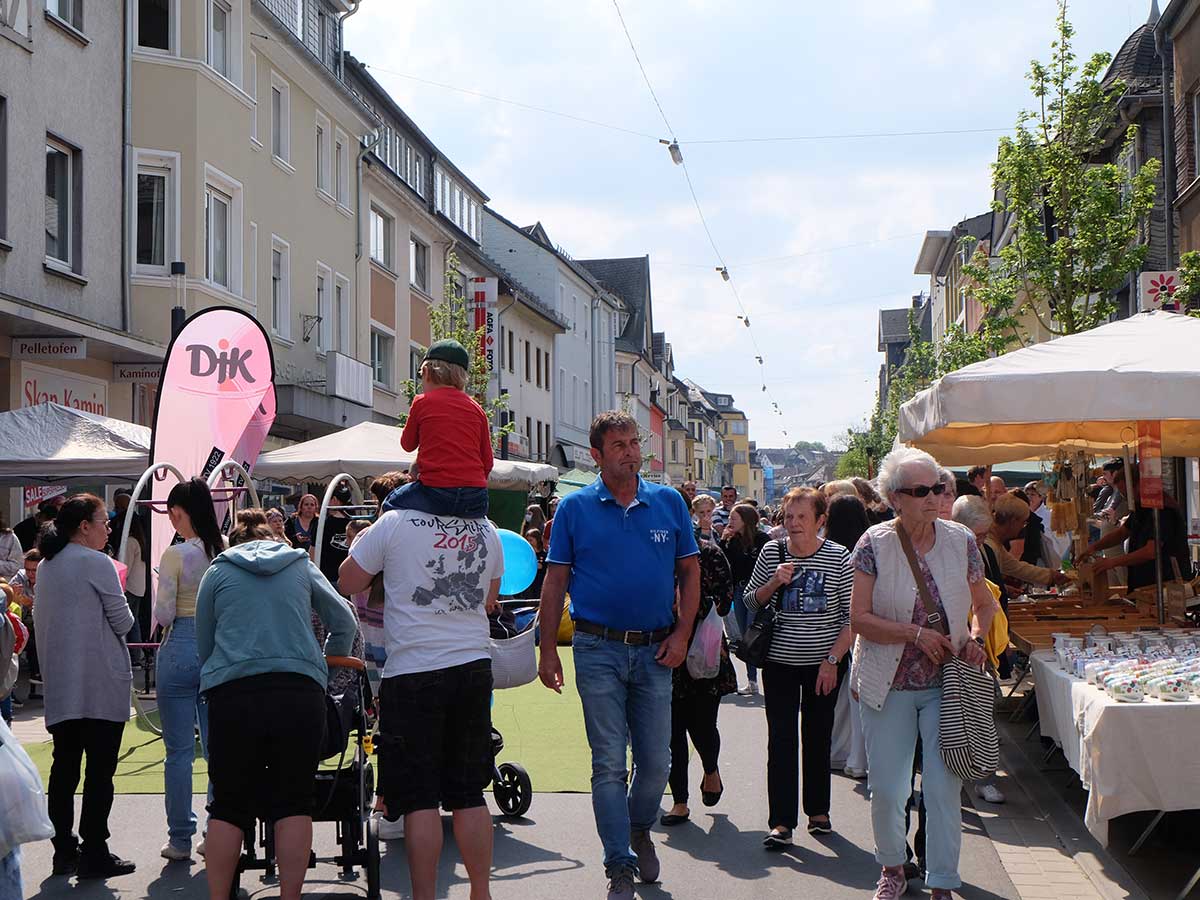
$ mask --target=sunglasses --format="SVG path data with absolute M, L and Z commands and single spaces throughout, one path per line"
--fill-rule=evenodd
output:
M 896 492 L 920 499 L 927 497 L 931 493 L 936 496 L 942 495 L 946 489 L 946 485 L 940 482 L 931 486 L 921 485 L 916 487 L 896 489 Z

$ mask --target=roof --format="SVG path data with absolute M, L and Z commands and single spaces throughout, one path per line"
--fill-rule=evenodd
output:
M 493 258 L 481 249 L 472 245 L 459 243 L 455 251 L 470 257 L 483 266 L 490 269 L 503 281 L 508 283 L 516 299 L 552 324 L 561 331 L 566 331 L 569 327 L 567 320 L 557 312 L 536 293 L 521 283 Z
M 1156 90 L 1161 86 L 1162 62 L 1155 45 L 1155 27 L 1160 19 L 1157 0 L 1153 0 L 1149 19 L 1129 36 L 1115 55 L 1102 80 L 1102 86 L 1107 87 L 1117 80 L 1124 81 L 1129 92 L 1143 92 L 1148 88 Z
M 599 289 L 600 285 L 595 277 L 579 263 L 551 242 L 544 228 L 539 221 L 533 226 L 520 227 L 489 206 L 484 206 L 483 211 L 501 223 L 552 253 L 592 288 Z
M 882 352 L 887 344 L 898 343 L 906 343 L 910 340 L 909 315 L 913 310 L 912 306 L 898 309 L 887 309 L 879 311 L 879 350 Z
M 670 347 L 667 343 L 665 332 L 652 332 L 652 343 L 653 363 L 656 367 L 660 367 L 665 364 Z
M 607 259 L 578 260 L 578 263 L 590 272 L 594 278 L 625 301 L 628 317 L 625 328 L 615 342 L 616 349 L 637 354 L 646 353 L 650 348 L 646 346 L 645 337 L 647 321 L 651 317 L 650 304 L 650 274 L 649 255 L 639 257 Z

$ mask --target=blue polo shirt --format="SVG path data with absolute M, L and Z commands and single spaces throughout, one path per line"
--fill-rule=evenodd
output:
M 621 508 L 601 478 L 560 500 L 552 526 L 548 562 L 573 566 L 569 583 L 572 617 L 620 630 L 654 630 L 674 624 L 675 560 L 698 554 L 691 518 L 682 496 L 675 489 L 639 480 L 636 498 L 628 508 Z

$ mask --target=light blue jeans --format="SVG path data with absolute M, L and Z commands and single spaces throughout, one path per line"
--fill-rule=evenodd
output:
M 195 740 L 195 725 L 199 726 L 202 753 L 207 759 L 208 707 L 199 696 L 200 673 L 194 617 L 176 618 L 167 640 L 159 649 L 156 664 L 157 695 L 166 752 L 165 765 L 165 803 L 170 843 L 177 848 L 188 849 L 197 826 L 197 819 L 192 809 L 192 789 Z
M 24 900 L 21 872 L 21 849 L 18 845 L 5 856 L 0 858 L 0 900 Z
M 573 642 L 576 685 L 582 701 L 586 732 L 592 754 L 592 803 L 597 828 L 604 850 L 604 863 L 607 875 L 637 862 L 630 845 L 631 830 L 649 830 L 657 819 L 670 768 L 672 671 L 654 660 L 661 645 L 630 646 L 593 635 L 576 632 Z M 627 788 L 627 750 L 632 747 L 633 772 Z
M 939 752 L 939 727 L 941 692 L 939 688 L 917 691 L 890 691 L 882 709 L 878 711 L 864 703 L 860 705 L 869 763 L 868 786 L 871 793 L 871 813 L 877 860 L 882 866 L 899 866 L 906 862 L 905 808 L 912 791 L 913 761 L 918 731 L 922 740 L 922 794 L 927 809 L 926 860 L 928 871 L 925 883 L 928 888 L 957 889 L 961 884 L 958 869 L 961 841 L 961 781 L 946 769 Z

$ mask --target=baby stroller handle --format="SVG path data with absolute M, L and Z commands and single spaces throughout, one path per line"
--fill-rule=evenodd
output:
M 326 665 L 330 667 L 349 668 L 360 671 L 365 671 L 365 662 L 355 657 L 339 656 L 325 656 Z

